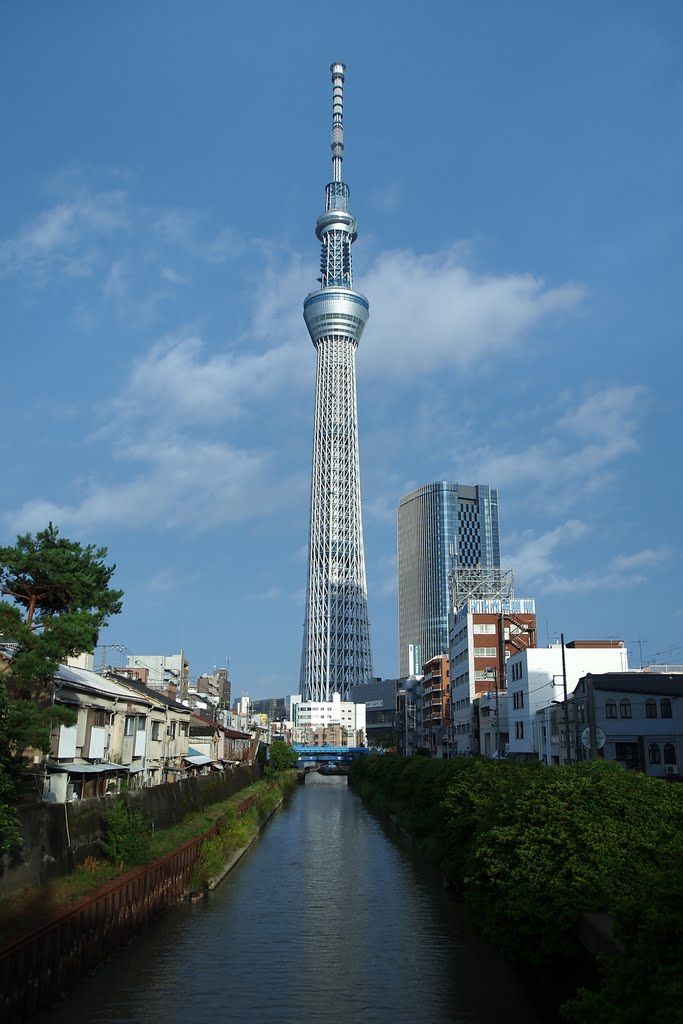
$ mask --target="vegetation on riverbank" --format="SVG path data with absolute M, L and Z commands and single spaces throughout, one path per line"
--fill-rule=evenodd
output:
M 201 851 L 193 871 L 189 889 L 194 892 L 205 890 L 216 879 L 220 877 L 235 854 L 253 841 L 263 824 L 281 802 L 285 794 L 297 785 L 296 771 L 283 771 L 263 779 L 254 794 L 254 802 L 238 816 L 234 805 L 227 807 L 222 815 L 216 822 L 218 834 L 202 842 Z
M 602 984 L 598 993 L 582 993 L 565 1008 L 565 1021 L 628 1024 L 650 1018 L 655 1007 L 659 1019 L 675 1019 L 680 1007 L 683 952 L 676 930 L 683 899 L 683 885 L 670 877 L 670 866 L 678 864 L 683 853 L 683 786 L 629 772 L 602 761 L 561 767 L 477 759 L 437 760 L 386 756 L 358 759 L 350 769 L 350 782 L 370 806 L 393 817 L 398 825 L 412 836 L 416 851 L 433 862 L 474 911 L 474 918 L 485 937 L 520 965 L 541 970 L 552 965 L 557 976 L 582 955 L 576 931 L 583 913 L 611 913 L 624 953 L 601 966 Z
M 250 828 L 261 807 L 267 808 L 266 818 L 284 792 L 296 784 L 296 772 L 284 772 L 252 784 L 223 801 L 205 807 L 185 817 L 181 822 L 167 829 L 144 832 L 144 821 L 140 844 L 128 843 L 130 831 L 125 822 L 119 822 L 116 830 L 118 841 L 112 844 L 110 859 L 90 857 L 70 874 L 55 879 L 46 886 L 27 890 L 18 896 L 5 900 L 0 908 L 0 943 L 16 938 L 18 921 L 23 932 L 37 927 L 47 918 L 90 895 L 131 867 L 143 862 L 160 858 L 176 849 L 189 839 L 205 833 L 217 824 L 234 819 L 236 838 L 241 827 L 236 808 L 245 801 L 253 798 L 254 802 L 247 812 L 247 824 Z M 103 842 L 112 842 L 114 836 L 108 835 Z M 141 823 L 133 819 L 133 825 L 137 826 Z

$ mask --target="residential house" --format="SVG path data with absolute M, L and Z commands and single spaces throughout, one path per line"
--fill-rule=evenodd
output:
M 172 780 L 182 772 L 182 758 L 187 749 L 188 710 L 139 684 L 98 675 L 93 672 L 61 665 L 55 675 L 54 702 L 72 708 L 76 714 L 76 723 L 71 726 L 60 726 L 52 732 L 50 754 L 45 762 L 44 799 L 59 801 L 102 795 L 119 789 L 122 781 L 133 787 L 149 786 Z

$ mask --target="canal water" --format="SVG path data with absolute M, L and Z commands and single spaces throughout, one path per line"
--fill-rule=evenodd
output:
M 422 1024 L 499 1022 L 506 1019 L 541 1024 L 513 971 L 474 933 L 462 907 L 446 899 L 437 879 L 421 870 L 341 778 L 311 775 L 269 822 L 244 857 L 207 900 L 171 910 L 85 980 L 57 1006 L 37 1019 L 42 1024 L 225 1024 L 229 1021 L 262 1021 L 266 1024 Z

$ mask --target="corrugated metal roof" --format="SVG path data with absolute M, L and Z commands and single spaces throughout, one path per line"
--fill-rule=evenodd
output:
M 46 766 L 49 771 L 60 772 L 72 774 L 99 774 L 109 771 L 130 771 L 129 766 L 125 766 L 109 762 L 89 763 L 76 764 L 72 762 L 64 763 L 48 762 Z

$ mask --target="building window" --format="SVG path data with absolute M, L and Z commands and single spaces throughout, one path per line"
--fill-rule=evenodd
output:
M 616 761 L 621 762 L 628 770 L 638 770 L 639 764 L 638 743 L 632 742 L 616 742 L 615 746 Z
M 473 626 L 473 634 L 495 634 L 496 630 L 495 624 L 491 623 L 475 623 Z
M 617 719 L 617 706 L 615 700 L 607 700 L 605 704 L 605 717 L 608 719 Z
M 524 708 L 524 691 L 517 691 L 513 693 L 513 709 L 518 710 Z
M 474 657 L 481 657 L 492 658 L 496 657 L 496 647 L 474 647 Z
M 652 699 L 648 699 L 645 703 L 646 718 L 651 719 L 657 718 L 657 706 L 656 701 Z
M 496 670 L 492 668 L 481 670 L 475 670 L 475 681 L 489 681 L 495 687 L 496 675 Z
M 628 699 L 624 699 L 620 701 L 620 717 L 624 719 L 630 719 L 632 716 L 632 710 L 630 701 Z
M 144 731 L 146 724 L 146 717 L 138 717 L 137 722 L 137 727 L 138 731 Z
M 135 732 L 136 724 L 136 718 L 133 716 L 125 716 L 124 733 L 125 736 L 133 736 Z
M 659 744 L 655 743 L 651 743 L 648 747 L 648 758 L 650 764 L 661 764 L 661 754 Z
M 676 749 L 673 743 L 664 743 L 664 764 L 676 764 Z
M 672 705 L 670 699 L 664 697 L 660 702 L 660 712 L 662 718 L 672 718 Z
M 519 740 L 524 739 L 524 721 L 519 721 L 515 723 L 515 737 Z
M 153 721 L 151 727 L 151 739 L 159 741 L 160 737 L 160 721 Z

